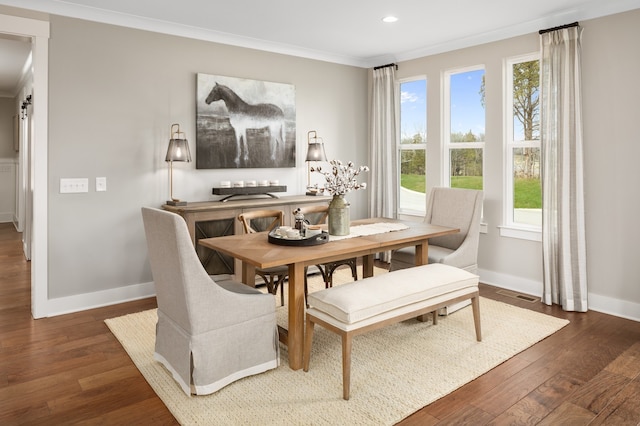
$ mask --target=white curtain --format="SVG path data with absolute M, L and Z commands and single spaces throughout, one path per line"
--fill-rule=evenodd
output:
M 542 229 L 544 284 L 542 301 L 546 304 L 560 304 L 564 310 L 587 312 L 587 284 L 583 176 L 580 46 L 581 28 L 574 26 L 541 34 L 541 140 L 543 215 Z
M 370 217 L 383 217 L 396 218 L 397 193 L 396 130 L 397 111 L 396 98 L 395 65 L 373 70 L 373 82 L 371 103 L 370 133 L 371 137 L 370 152 L 370 206 L 369 213 Z M 381 254 L 381 260 L 390 262 L 390 252 Z

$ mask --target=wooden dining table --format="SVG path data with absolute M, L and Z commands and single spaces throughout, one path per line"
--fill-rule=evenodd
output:
M 280 341 L 288 346 L 289 365 L 293 370 L 301 369 L 304 337 L 304 314 L 305 306 L 304 283 L 305 267 L 353 257 L 363 257 L 363 277 L 369 277 L 373 275 L 374 256 L 378 253 L 414 245 L 416 249 L 416 265 L 428 264 L 428 239 L 435 237 L 456 233 L 459 229 L 434 225 L 418 222 L 404 221 L 386 218 L 370 218 L 353 221 L 350 226 L 388 222 L 404 224 L 408 228 L 401 230 L 330 241 L 324 244 L 312 246 L 287 246 L 270 243 L 266 232 L 234 235 L 202 239 L 198 240 L 200 245 L 226 254 L 242 261 L 242 282 L 255 287 L 255 268 L 263 269 L 279 266 L 288 265 L 289 270 L 288 281 L 288 320 L 287 329 L 280 328 Z

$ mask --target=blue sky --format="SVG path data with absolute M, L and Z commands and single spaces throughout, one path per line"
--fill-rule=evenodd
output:
M 426 80 L 415 80 L 413 81 L 405 82 L 401 84 L 401 132 L 402 138 L 409 137 L 418 133 L 426 133 Z
M 475 70 L 451 75 L 451 131 L 467 133 L 470 129 L 476 135 L 485 134 L 485 111 L 480 102 L 480 89 L 484 70 Z M 402 136 L 409 136 L 419 132 L 425 132 L 427 127 L 425 114 L 426 106 L 426 82 L 422 80 L 401 83 L 401 108 Z

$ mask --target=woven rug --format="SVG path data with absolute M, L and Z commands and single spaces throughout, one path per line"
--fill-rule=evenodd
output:
M 218 424 L 223 425 L 292 425 L 391 425 L 469 382 L 565 326 L 568 321 L 481 297 L 480 304 L 483 342 L 476 342 L 471 308 L 467 307 L 446 317 L 441 317 L 437 325 L 410 320 L 354 338 L 352 355 L 351 396 L 349 401 L 342 400 L 341 341 L 337 335 L 316 326 L 309 372 L 293 371 L 288 367 L 286 346 L 281 345 L 281 365 L 274 370 L 237 381 L 211 395 L 187 397 L 163 367 L 153 359 L 155 337 L 156 309 L 106 320 L 107 325 L 123 346 L 145 378 L 180 423 L 186 425 Z M 350 280 L 349 269 L 343 269 L 334 276 L 334 285 Z M 286 306 L 277 308 L 278 323 L 285 326 L 287 315 Z M 321 280 L 317 276 L 310 279 L 310 288 L 323 288 Z

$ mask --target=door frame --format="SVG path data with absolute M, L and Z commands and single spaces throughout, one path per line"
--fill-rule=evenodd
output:
M 31 310 L 33 318 L 42 318 L 48 315 L 48 158 L 48 64 L 50 25 L 48 21 L 44 21 L 8 15 L 0 14 L 0 32 L 31 38 L 32 49 L 33 107 L 32 117 L 33 123 L 32 129 L 33 133 L 29 146 L 25 148 L 30 150 L 28 169 L 31 177 L 31 187 L 27 191 L 26 197 L 30 197 L 32 209 L 31 216 Z

